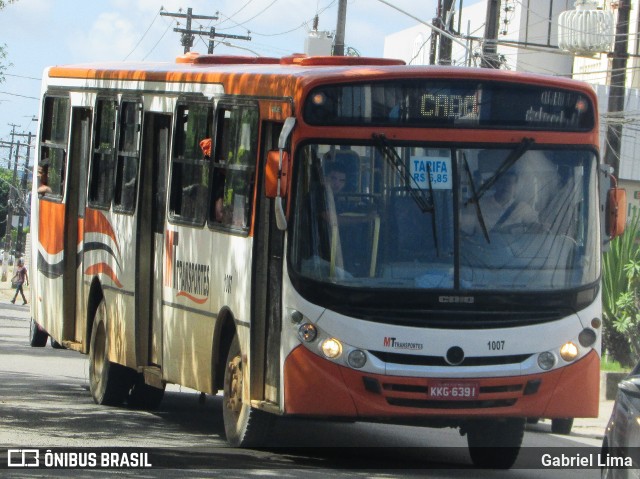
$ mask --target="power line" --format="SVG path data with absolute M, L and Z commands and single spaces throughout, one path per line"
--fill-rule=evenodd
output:
M 0 94 L 4 94 L 6 95 L 13 96 L 30 99 L 39 100 L 39 98 L 37 97 L 28 96 L 10 92 L 0 91 Z
M 43 79 L 41 78 L 28 76 L 5 73 L 3 74 L 4 76 L 13 77 L 26 79 L 37 80 L 35 81 L 40 81 Z
M 156 14 L 153 19 L 151 23 L 134 47 L 129 53 L 122 61 L 126 61 L 129 57 L 137 48 L 143 40 L 159 16 L 160 12 L 164 9 L 161 7 Z

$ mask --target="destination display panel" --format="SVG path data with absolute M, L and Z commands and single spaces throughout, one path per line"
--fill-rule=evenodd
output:
M 303 114 L 305 122 L 312 125 L 339 125 L 362 126 L 380 125 L 399 126 L 486 129 L 521 129 L 561 131 L 589 131 L 595 126 L 595 109 L 589 97 L 579 92 L 549 87 L 484 81 L 423 79 L 419 80 L 388 81 L 371 83 L 321 86 L 312 91 L 306 99 Z

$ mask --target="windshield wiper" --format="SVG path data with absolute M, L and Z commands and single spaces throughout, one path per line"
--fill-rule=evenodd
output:
M 402 159 L 395 150 L 388 142 L 384 134 L 377 134 L 373 133 L 372 137 L 376 142 L 376 147 L 383 156 L 397 171 L 401 178 L 405 179 L 406 183 L 412 183 L 408 190 L 409 193 L 423 213 L 434 211 L 434 206 L 426 201 L 426 200 L 418 191 L 423 191 L 421 187 L 410 174 L 407 170 L 405 165 Z M 429 181 L 430 189 L 432 191 L 431 183 Z
M 463 159 L 466 173 L 470 184 L 472 196 L 472 200 L 475 205 L 476 215 L 479 223 L 482 229 L 483 234 L 487 242 L 490 243 L 490 240 L 488 232 L 481 209 L 478 196 L 467 159 L 466 154 L 467 153 L 463 153 Z
M 528 150 L 532 147 L 535 141 L 533 138 L 523 138 L 517 147 L 513 149 L 498 168 L 495 173 L 480 186 L 473 198 L 470 199 L 465 202 L 465 206 L 472 202 L 477 202 L 481 199 L 485 192 L 491 188 Z
M 427 162 L 427 174 L 430 198 L 431 198 L 431 204 L 426 200 L 421 193 L 423 189 L 411 175 L 407 169 L 402 159 L 395 150 L 388 142 L 384 134 L 379 134 L 373 133 L 372 136 L 375 146 L 382 155 L 384 159 L 394 167 L 400 176 L 405 180 L 408 185 L 408 193 L 423 213 L 431 212 L 432 233 L 437 256 L 439 256 L 439 248 L 437 236 L 437 230 L 435 200 L 434 192 L 430 173 L 431 173 L 429 164 Z

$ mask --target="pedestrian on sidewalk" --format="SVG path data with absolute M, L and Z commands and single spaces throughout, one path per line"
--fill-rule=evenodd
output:
M 27 287 L 29 284 L 27 269 L 24 265 L 24 259 L 19 259 L 17 263 L 17 267 L 16 272 L 12 281 L 16 286 L 16 291 L 14 297 L 10 302 L 14 304 L 19 292 L 22 296 L 23 300 L 23 305 L 27 305 L 27 300 L 24 294 L 23 289 L 23 285 L 26 281 Z

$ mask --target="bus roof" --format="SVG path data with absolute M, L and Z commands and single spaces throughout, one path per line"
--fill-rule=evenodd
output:
M 490 69 L 459 67 L 429 66 L 406 66 L 402 60 L 356 57 L 307 57 L 303 55 L 294 55 L 280 59 L 276 58 L 236 56 L 202 55 L 193 53 L 178 57 L 176 63 L 133 63 L 129 62 L 85 64 L 49 67 L 47 77 L 61 79 L 140 81 L 172 83 L 213 83 L 223 85 L 226 94 L 298 97 L 301 93 L 318 84 L 355 82 L 368 79 L 383 80 L 406 78 L 447 78 L 526 83 L 581 91 L 595 98 L 593 88 L 586 83 L 561 77 Z

